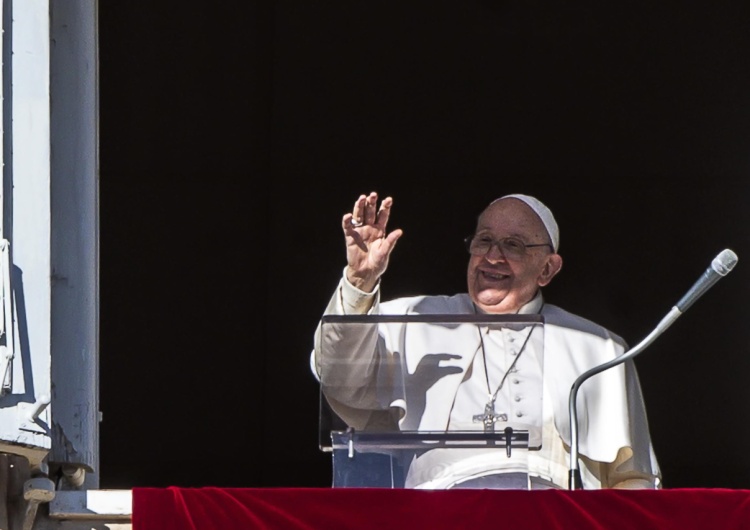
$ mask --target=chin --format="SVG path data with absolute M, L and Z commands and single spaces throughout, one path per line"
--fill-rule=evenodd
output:
M 478 290 L 476 298 L 483 303 L 492 304 L 496 304 L 500 303 L 508 297 L 509 293 L 507 290 L 502 290 L 490 288 Z
M 500 305 L 506 300 L 506 296 L 503 295 L 501 296 L 495 293 L 492 294 L 488 293 L 481 293 L 476 297 L 476 302 L 486 310 L 498 310 Z
M 517 311 L 514 309 L 510 309 L 503 306 L 499 306 L 485 306 L 483 309 L 485 313 L 494 315 L 498 315 L 515 314 Z

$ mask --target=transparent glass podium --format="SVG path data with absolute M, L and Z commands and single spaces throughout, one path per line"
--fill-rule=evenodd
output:
M 439 489 L 466 488 L 537 489 L 529 471 L 529 455 L 542 448 L 542 378 L 544 362 L 544 318 L 539 315 L 461 315 L 435 314 L 427 315 L 324 315 L 316 345 L 316 361 L 320 382 L 319 444 L 322 451 L 332 453 L 333 487 L 363 487 Z

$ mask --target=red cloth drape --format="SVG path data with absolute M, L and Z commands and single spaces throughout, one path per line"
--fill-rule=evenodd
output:
M 555 490 L 520 491 L 514 490 L 445 490 L 437 491 L 366 488 L 183 488 L 133 488 L 133 530 L 211 530 L 259 529 L 270 530 L 388 530 L 398 528 L 441 530 L 473 529 L 478 530 L 502 528 L 532 530 L 574 529 L 579 530 L 647 530 L 651 529 L 710 530 L 721 529 L 750 530 L 750 490 L 712 489 L 618 490 L 575 491 Z

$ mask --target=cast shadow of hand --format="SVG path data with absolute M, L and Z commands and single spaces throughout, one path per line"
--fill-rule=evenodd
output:
M 441 363 L 462 358 L 462 356 L 448 353 L 425 354 L 420 360 L 413 373 L 405 375 L 405 388 L 406 400 L 409 405 L 408 415 L 401 428 L 405 430 L 417 430 L 421 419 L 425 411 L 427 391 L 431 388 L 442 378 L 462 373 L 463 369 L 459 366 Z

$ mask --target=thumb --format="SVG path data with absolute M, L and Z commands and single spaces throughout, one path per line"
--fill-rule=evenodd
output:
M 385 239 L 385 241 L 389 248 L 393 248 L 398 240 L 403 234 L 403 229 L 396 229 L 388 234 Z

